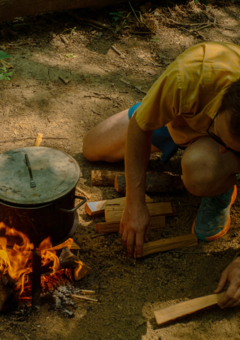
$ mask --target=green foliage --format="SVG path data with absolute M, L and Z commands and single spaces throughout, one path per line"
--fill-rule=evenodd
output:
M 2 59 L 11 58 L 11 56 L 9 56 L 7 52 L 1 51 L 0 52 L 0 61 Z
M 109 14 L 112 16 L 112 17 L 114 21 L 113 21 L 112 25 L 115 26 L 116 26 L 116 23 L 122 18 L 123 12 L 124 11 L 121 11 L 117 12 L 113 12 Z
M 0 68 L 0 80 L 10 80 L 11 75 L 12 77 L 13 71 L 12 72 L 8 72 L 6 68 L 5 67 L 1 67 L 3 68 Z
M 11 72 L 7 72 L 9 71 L 5 68 L 7 67 L 0 67 L 0 81 L 3 80 L 10 80 L 11 75 L 12 77 L 13 71 Z M 2 59 L 11 58 L 11 56 L 9 56 L 7 52 L 1 51 L 0 52 L 0 60 Z
M 151 42 L 159 42 L 159 38 L 155 36 L 151 39 Z

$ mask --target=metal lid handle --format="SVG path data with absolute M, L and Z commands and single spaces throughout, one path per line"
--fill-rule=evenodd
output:
M 72 213 L 74 212 L 88 200 L 86 198 L 81 196 L 76 196 L 75 194 L 74 199 L 79 198 L 77 199 L 82 199 L 84 200 L 77 205 L 77 206 L 72 209 L 69 209 L 59 208 L 60 211 L 68 213 Z

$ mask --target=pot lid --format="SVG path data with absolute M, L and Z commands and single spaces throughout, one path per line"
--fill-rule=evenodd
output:
M 0 155 L 0 199 L 12 203 L 33 205 L 50 202 L 56 200 L 71 191 L 76 185 L 79 179 L 80 173 L 80 169 L 75 159 L 69 155 L 61 151 L 45 147 L 27 147 L 11 150 L 1 154 Z M 27 153 L 31 167 L 33 179 L 37 187 L 30 187 L 30 174 L 26 160 L 26 155 Z

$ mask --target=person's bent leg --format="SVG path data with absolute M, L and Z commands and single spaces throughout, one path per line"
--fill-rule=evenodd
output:
M 83 140 L 83 154 L 87 160 L 94 162 L 97 161 L 116 162 L 120 161 L 124 159 L 125 151 L 125 145 L 127 133 L 129 122 L 129 118 L 128 109 L 116 114 L 115 114 L 99 124 L 87 133 Z M 153 145 L 151 147 L 151 153 L 160 152 L 158 148 Z
M 125 149 L 125 143 L 129 121 L 128 114 L 128 109 L 121 112 L 116 114 L 115 114 L 99 124 L 95 127 L 89 131 L 83 140 L 83 156 L 90 161 L 97 161 L 116 162 L 124 159 Z
M 188 191 L 195 195 L 202 196 L 202 198 L 198 213 L 193 225 L 193 231 L 199 239 L 206 241 L 211 241 L 223 236 L 229 230 L 230 224 L 230 209 L 236 197 L 236 177 L 236 173 L 240 171 L 240 159 L 232 153 L 228 152 L 223 154 L 219 152 L 219 144 L 212 139 L 207 137 L 198 140 L 188 147 L 184 153 L 182 160 L 183 181 Z
M 219 148 L 219 144 L 214 140 L 208 137 L 204 137 L 199 139 L 190 145 L 184 152 L 181 163 L 182 167 L 183 179 L 184 184 L 187 190 L 194 195 L 199 196 L 215 196 L 223 193 L 234 186 L 236 182 L 236 173 L 240 172 L 240 159 L 231 152 L 220 153 Z

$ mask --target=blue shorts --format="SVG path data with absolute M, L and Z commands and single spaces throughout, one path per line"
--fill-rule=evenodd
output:
M 167 127 L 165 126 L 164 126 L 156 130 L 154 130 L 152 137 L 152 145 L 156 147 L 162 151 L 162 155 L 161 156 L 163 163 L 166 163 L 177 151 L 179 146 L 177 144 L 176 145 L 172 139 Z M 129 119 L 130 119 L 136 110 L 141 104 L 141 101 L 130 108 L 128 112 Z M 184 148 L 180 147 L 182 148 L 180 149 L 186 149 Z

